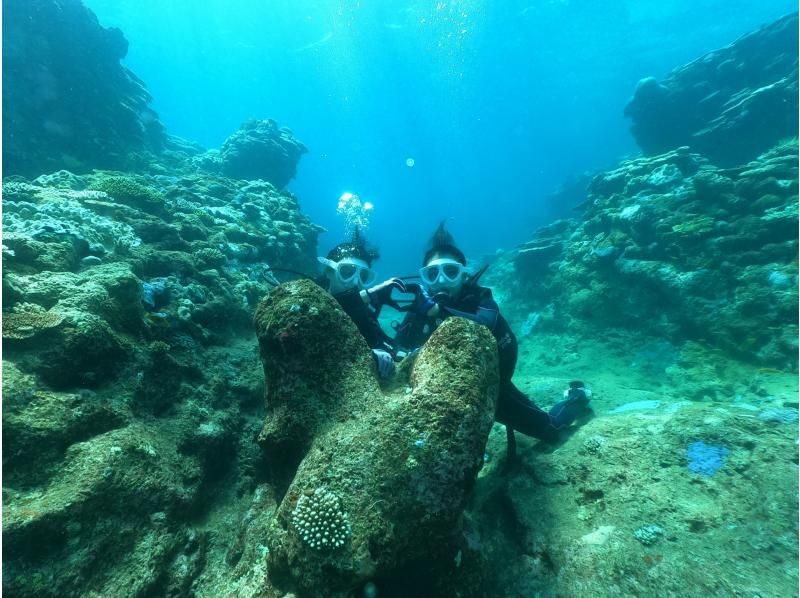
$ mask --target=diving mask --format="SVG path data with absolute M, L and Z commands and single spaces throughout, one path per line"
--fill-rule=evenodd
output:
M 332 269 L 335 273 L 336 278 L 339 283 L 344 286 L 357 284 L 363 287 L 369 286 L 376 279 L 376 274 L 365 261 L 357 258 L 344 258 L 338 262 L 319 256 L 318 261 L 325 266 Z
M 419 273 L 422 280 L 426 285 L 443 289 L 456 287 L 462 284 L 465 268 L 461 263 L 449 258 L 434 259 L 426 266 L 420 269 Z

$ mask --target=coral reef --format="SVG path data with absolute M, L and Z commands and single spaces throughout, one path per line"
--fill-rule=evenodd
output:
M 120 63 L 127 53 L 128 43 L 120 30 L 100 26 L 94 14 L 79 0 L 11 0 L 3 5 L 5 15 L 3 65 L 4 101 L 3 120 L 3 170 L 5 175 L 19 174 L 31 176 L 64 168 L 83 173 L 93 168 L 120 168 L 126 165 L 129 152 L 144 151 L 157 152 L 163 147 L 166 136 L 157 114 L 149 107 L 151 98 L 144 85 L 135 75 Z
M 798 16 L 794 13 L 739 39 L 730 45 L 710 53 L 674 70 L 667 78 L 660 82 L 651 77 L 640 81 L 631 100 L 625 108 L 625 115 L 633 120 L 631 131 L 645 154 L 659 154 L 685 145 L 720 166 L 735 166 L 753 159 L 783 139 L 797 135 L 798 125 Z
M 28 215 L 8 223 L 40 222 L 41 229 L 9 233 L 14 250 L 5 251 L 4 285 L 16 290 L 4 312 L 4 504 L 4 540 L 14 555 L 5 561 L 4 590 L 19 596 L 113 595 L 119 586 L 138 593 L 189 595 L 197 588 L 237 587 L 245 595 L 273 596 L 273 586 L 325 592 L 353 588 L 378 578 L 389 587 L 415 567 L 424 586 L 446 578 L 461 547 L 460 527 L 467 497 L 483 461 L 485 440 L 492 423 L 497 383 L 495 342 L 484 328 L 460 319 L 443 325 L 416 360 L 409 380 L 381 390 L 369 349 L 355 327 L 330 296 L 310 281 L 287 283 L 272 290 L 254 313 L 265 378 L 261 380 L 251 325 L 256 300 L 267 293 L 267 285 L 252 276 L 267 267 L 258 254 L 228 253 L 230 245 L 244 246 L 270 218 L 253 223 L 231 203 L 209 197 L 195 210 L 191 241 L 174 228 L 184 187 L 170 187 L 144 175 L 135 182 L 164 197 L 167 221 L 143 210 L 136 201 L 97 190 L 82 196 L 92 177 L 58 175 L 49 182 L 68 182 L 60 188 L 10 182 L 10 213 Z M 49 271 L 23 249 L 34 241 L 44 248 L 68 246 L 76 258 Z M 249 186 L 215 178 L 258 206 L 277 192 L 265 182 Z M 129 226 L 140 242 L 126 247 L 104 243 L 103 223 Z M 317 234 L 313 227 L 279 195 L 272 212 Z M 259 399 L 266 381 L 267 417 L 258 435 Z M 195 512 L 209 512 L 208 526 L 195 525 Z M 44 536 L 61 538 L 42 551 L 38 548 Z M 296 255 L 301 267 L 313 258 L 309 252 Z M 84 255 L 99 259 L 85 265 Z
M 518 435 L 517 462 L 506 461 L 506 431 L 492 422 L 497 383 L 497 352 L 489 330 L 461 318 L 448 319 L 390 381 L 379 381 L 370 350 L 335 300 L 309 280 L 274 285 L 272 266 L 313 272 L 318 228 L 303 215 L 296 197 L 279 189 L 293 176 L 303 147 L 272 121 L 250 122 L 221 153 L 166 135 L 159 153 L 139 132 L 130 135 L 115 115 L 120 84 L 122 35 L 101 28 L 75 0 L 66 0 L 61 18 L 82 19 L 76 30 L 101 57 L 116 43 L 99 111 L 114 132 L 92 128 L 90 113 L 62 117 L 49 103 L 63 100 L 61 77 L 94 80 L 77 47 L 60 73 L 38 71 L 58 94 L 28 99 L 58 117 L 6 158 L 22 174 L 3 181 L 3 591 L 16 597 L 132 596 L 285 598 L 291 596 L 580 596 L 631 595 L 787 596 L 797 594 L 797 377 L 797 195 L 797 142 L 772 140 L 749 162 L 722 169 L 687 147 L 628 161 L 593 177 L 585 194 L 569 184 L 555 210 L 582 199 L 580 216 L 543 227 L 530 242 L 497 259 L 485 277 L 521 340 L 515 382 L 545 409 L 558 399 L 569 381 L 580 375 L 593 390 L 594 417 L 563 433 L 565 442 L 550 447 Z M 51 14 L 55 1 L 4 5 L 12 70 L 30 40 L 19 32 Z M 84 127 L 78 155 L 62 155 L 61 142 L 49 143 L 62 121 Z M 746 131 L 746 114 L 723 95 L 706 99 L 708 107 L 725 100 L 724 119 Z M 785 87 L 738 95 L 747 110 Z M 721 52 L 730 57 L 764 41 L 763 32 Z M 146 95 L 136 85 L 134 111 L 147 122 Z M 15 104 L 7 114 L 26 126 L 29 107 Z M 52 51 L 59 39 L 41 40 L 32 60 Z M 129 171 L 87 170 L 121 160 Z M 29 11 L 42 9 L 30 24 L 17 21 Z M 782 54 L 765 77 L 786 67 Z M 93 163 L 102 146 L 110 162 Z
M 220 484 L 247 497 L 256 485 L 258 455 L 257 428 L 264 416 L 258 413 L 263 386 L 251 323 L 256 304 L 271 288 L 264 275 L 272 265 L 312 272 L 319 229 L 301 213 L 297 199 L 265 182 L 249 183 L 197 171 L 191 160 L 192 148 L 171 150 L 164 167 L 176 174 L 165 175 L 151 162 L 145 175 L 102 170 L 86 176 L 63 170 L 28 181 L 17 176 L 4 181 L 3 256 L 4 540 L 12 556 L 4 560 L 3 590 L 18 596 L 94 595 L 105 596 L 126 594 L 188 595 L 195 579 L 203 573 L 208 551 L 218 549 L 206 530 L 194 526 L 191 513 L 211 509 Z
M 486 278 L 502 288 L 511 302 L 524 305 L 528 313 L 516 315 L 522 323 L 535 311 L 537 329 L 568 329 L 580 334 L 601 334 L 609 327 L 629 328 L 676 344 L 692 338 L 724 349 L 735 356 L 772 367 L 793 370 L 797 367 L 797 187 L 796 140 L 779 144 L 747 165 L 721 170 L 684 147 L 659 156 L 623 161 L 617 169 L 594 176 L 580 218 L 558 222 L 538 230 L 534 239 L 498 261 Z M 644 353 L 637 361 L 646 365 L 655 358 L 664 362 L 658 369 L 663 373 L 673 349 L 660 357 Z
M 91 179 L 90 189 L 104 192 L 116 201 L 147 212 L 159 212 L 163 210 L 165 202 L 163 195 L 159 192 L 138 182 L 130 177 L 122 176 L 108 176 L 102 174 Z
M 756 416 L 762 411 L 793 411 L 797 417 L 797 375 L 770 372 L 757 377 L 758 368 L 709 353 L 698 353 L 675 374 L 676 378 L 708 380 L 707 366 L 718 373 L 712 383 L 722 391 L 714 401 L 686 401 L 686 386 L 629 369 L 628 363 L 640 345 L 635 332 L 621 333 L 609 329 L 607 335 L 590 338 L 542 331 L 521 342 L 517 379 L 543 408 L 558 400 L 558 393 L 538 388 L 562 388 L 577 371 L 592 389 L 595 417 L 553 450 L 518 434 L 519 466 L 509 475 L 503 475 L 506 435 L 501 425 L 493 427 L 486 450 L 490 458 L 480 474 L 466 514 L 465 534 L 479 559 L 490 562 L 481 587 L 507 596 L 708 595 L 792 595 L 797 592 L 797 422 L 779 424 Z M 724 464 L 711 476 L 691 472 L 687 448 L 700 438 L 707 445 L 727 448 Z M 619 410 L 619 406 L 639 403 L 651 408 Z M 543 365 L 542 354 L 551 354 L 551 364 Z
M 305 493 L 299 498 L 293 511 L 291 520 L 292 526 L 300 536 L 305 544 L 317 550 L 336 549 L 342 547 L 351 534 L 351 529 L 346 513 L 342 512 L 341 500 L 332 492 L 318 488 Z
M 4 313 L 2 320 L 3 339 L 13 339 L 18 340 L 30 338 L 43 331 L 57 326 L 64 320 L 64 316 L 60 314 L 46 311 L 40 309 L 33 311 L 24 311 L 18 308 L 24 307 L 24 303 L 18 306 L 17 310 Z
M 652 545 L 657 542 L 659 538 L 663 535 L 664 531 L 660 526 L 653 524 L 649 524 L 636 529 L 633 534 L 637 540 L 646 546 Z
M 224 174 L 234 178 L 251 180 L 260 179 L 268 181 L 280 189 L 286 186 L 296 173 L 297 164 L 303 154 L 307 152 L 306 147 L 295 138 L 289 129 L 280 126 L 272 119 L 258 120 L 253 119 L 243 123 L 239 130 L 225 140 L 220 151 L 221 169 Z

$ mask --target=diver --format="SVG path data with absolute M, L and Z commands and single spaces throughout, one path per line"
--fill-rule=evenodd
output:
M 398 328 L 394 341 L 396 346 L 412 350 L 420 347 L 444 319 L 451 316 L 460 316 L 489 327 L 497 342 L 499 354 L 500 386 L 495 420 L 506 426 L 509 440 L 509 454 L 512 459 L 516 448 L 512 430 L 517 430 L 526 435 L 552 442 L 558 440 L 561 432 L 571 425 L 579 416 L 592 413 L 588 405 L 592 392 L 579 381 L 573 381 L 564 393 L 563 399 L 547 412 L 536 406 L 512 381 L 518 355 L 517 341 L 492 296 L 491 290 L 477 283 L 485 268 L 470 276 L 466 270 L 467 261 L 465 255 L 456 245 L 452 236 L 441 223 L 430 241 L 430 247 L 424 257 L 420 275 L 423 284 L 405 282 L 405 290 L 416 295 L 414 303 Z
M 381 307 L 386 304 L 394 304 L 391 295 L 394 289 L 406 293 L 405 284 L 399 279 L 393 278 L 372 286 L 375 279 L 375 273 L 372 269 L 372 263 L 380 257 L 374 248 L 369 247 L 360 230 L 356 228 L 350 241 L 338 244 L 325 256 L 317 259 L 325 267 L 319 284 L 329 291 L 355 324 L 371 349 L 376 360 L 380 377 L 385 378 L 391 376 L 395 368 L 393 342 L 391 337 L 384 332 L 377 320 Z

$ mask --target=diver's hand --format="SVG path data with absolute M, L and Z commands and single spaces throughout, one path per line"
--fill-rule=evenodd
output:
M 376 361 L 380 378 L 385 379 L 391 376 L 395 370 L 395 364 L 391 355 L 386 351 L 379 349 L 373 349 L 373 355 Z
M 391 296 L 392 292 L 396 289 L 403 294 L 407 292 L 405 283 L 399 278 L 391 278 L 363 291 L 366 293 L 366 299 L 372 306 L 377 308 L 385 304 L 389 304 L 393 303 Z
M 433 318 L 439 314 L 440 310 L 439 306 L 437 302 L 437 298 L 431 297 L 426 288 L 421 284 L 414 282 L 407 282 L 405 285 L 405 292 L 411 294 L 415 294 L 415 299 L 411 309 L 412 312 L 420 316 Z

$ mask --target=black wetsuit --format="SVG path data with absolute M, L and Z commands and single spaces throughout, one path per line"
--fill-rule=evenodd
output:
M 588 403 L 587 399 L 569 399 L 558 403 L 549 413 L 539 408 L 520 390 L 513 384 L 512 379 L 518 356 L 518 346 L 517 341 L 507 322 L 502 315 L 488 288 L 472 284 L 464 286 L 458 297 L 446 303 L 434 319 L 410 312 L 400 325 L 394 341 L 396 346 L 411 350 L 420 347 L 446 317 L 459 316 L 475 321 L 488 327 L 497 341 L 499 356 L 500 387 L 496 415 L 496 420 L 524 434 L 545 440 L 557 440 L 560 431 L 571 424 Z
M 379 325 L 377 312 L 373 307 L 364 302 L 360 295 L 360 289 L 353 289 L 332 295 L 355 324 L 371 349 L 380 349 L 392 353 L 392 340 Z

